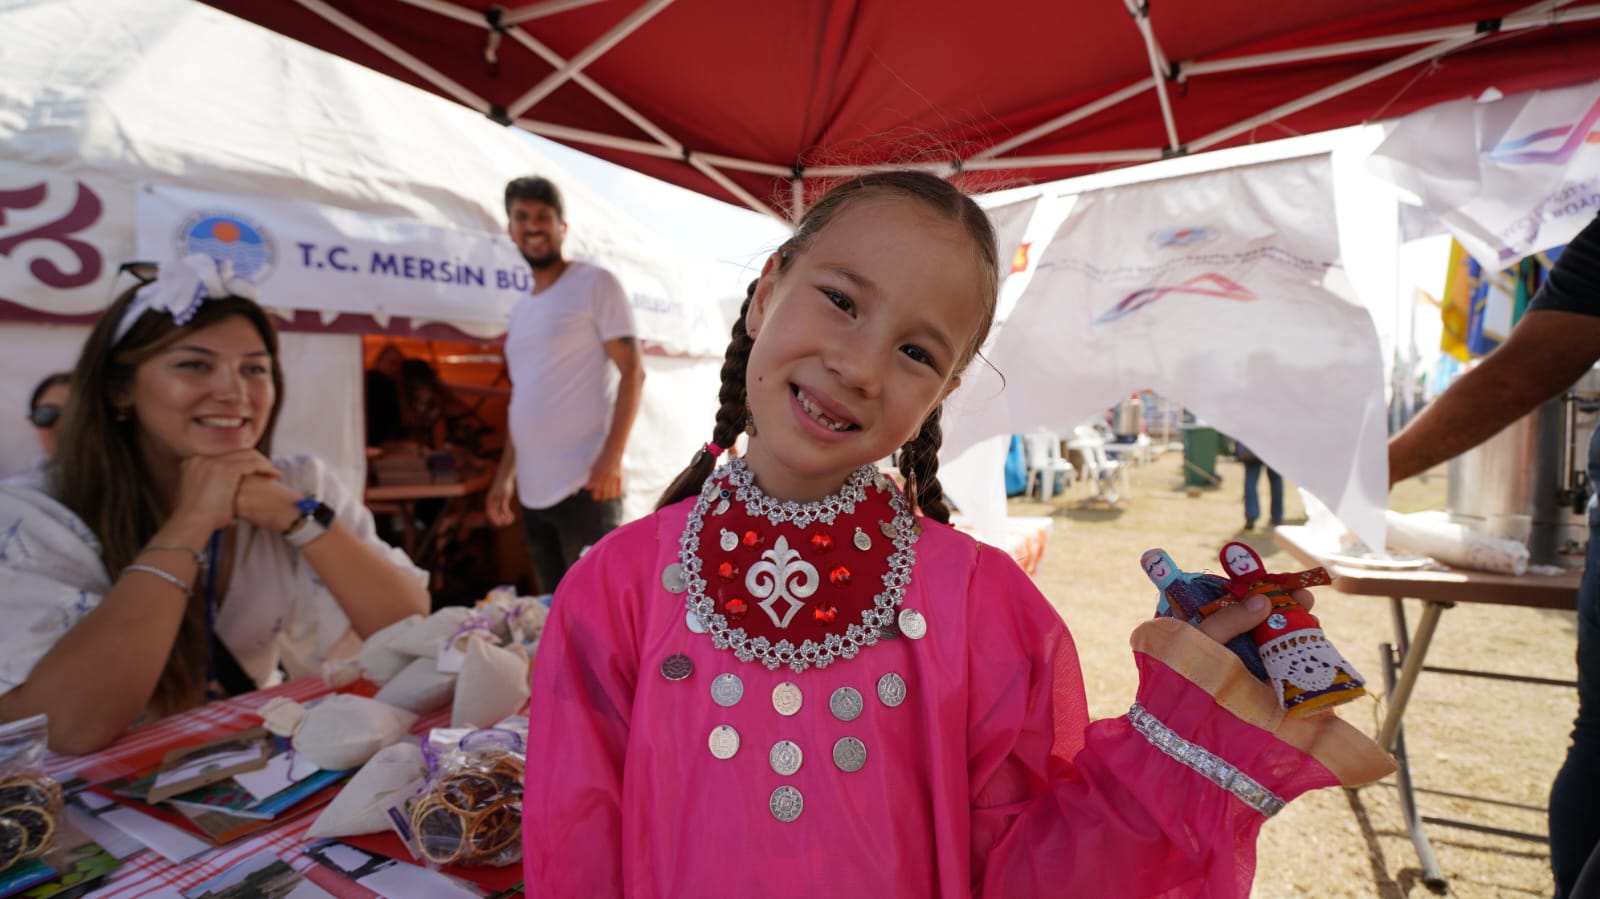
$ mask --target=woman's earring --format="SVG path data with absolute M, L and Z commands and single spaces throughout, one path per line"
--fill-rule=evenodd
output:
M 747 401 L 745 407 L 745 418 L 744 433 L 750 436 L 755 436 L 757 432 L 756 426 L 753 417 L 753 413 Z

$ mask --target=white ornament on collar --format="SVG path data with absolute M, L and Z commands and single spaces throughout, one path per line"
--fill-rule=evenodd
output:
M 125 311 L 114 334 L 113 345 L 121 341 L 145 312 L 153 310 L 167 313 L 179 327 L 190 321 L 205 301 L 230 296 L 238 296 L 254 300 L 258 297 L 255 283 L 235 274 L 231 260 L 218 260 L 206 254 L 197 253 L 160 265 L 157 280 L 141 288 Z

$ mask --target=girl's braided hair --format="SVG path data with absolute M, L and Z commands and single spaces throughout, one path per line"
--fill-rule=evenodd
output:
M 873 173 L 847 180 L 833 187 L 806 212 L 793 234 L 779 249 L 779 272 L 787 271 L 792 262 L 841 211 L 857 200 L 883 195 L 914 199 L 950 222 L 960 225 L 974 243 L 980 269 L 982 315 L 955 368 L 958 373 L 973 358 L 992 325 L 998 289 L 999 267 L 995 233 L 987 215 L 972 199 L 942 178 L 924 172 L 904 170 Z M 899 452 L 899 468 L 906 482 L 906 492 L 921 515 L 947 523 L 950 514 L 937 475 L 941 439 L 941 407 L 936 407 Z M 753 340 L 745 329 L 745 318 L 758 283 L 752 281 L 733 327 L 721 372 L 720 402 L 711 441 L 719 447 L 731 447 L 746 423 L 746 370 Z M 715 467 L 716 459 L 707 449 L 699 449 L 690 465 L 672 482 L 656 505 L 660 509 L 696 494 Z

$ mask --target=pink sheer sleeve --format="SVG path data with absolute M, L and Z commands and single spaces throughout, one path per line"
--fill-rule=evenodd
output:
M 1285 719 L 1270 689 L 1252 677 L 1229 651 L 1181 621 L 1160 618 L 1140 626 L 1132 639 L 1141 680 L 1137 698 L 1150 737 L 1136 729 L 1127 715 L 1087 724 L 1082 679 L 1071 638 L 1060 624 L 1022 573 L 980 569 L 991 607 L 1009 610 L 973 634 L 993 632 L 993 639 L 1036 645 L 1026 678 L 1013 671 L 994 681 L 974 658 L 973 703 L 994 697 L 989 713 L 972 716 L 973 870 L 974 896 L 1248 896 L 1254 872 L 1256 836 L 1274 799 L 1286 802 L 1312 788 L 1372 781 L 1392 769 L 1392 760 L 1365 736 L 1333 716 L 1312 720 Z M 1237 795 L 1203 775 L 1198 766 L 1239 787 Z M 1039 741 L 1052 740 L 1054 752 L 1038 752 Z M 1252 795 L 1251 783 L 1271 797 Z
M 638 671 L 634 610 L 636 585 L 612 573 L 633 571 L 633 566 L 609 564 L 630 535 L 620 533 L 593 548 L 562 580 L 535 660 L 530 708 L 524 808 L 533 812 L 524 817 L 524 869 L 530 895 L 622 897 L 622 777 Z M 653 519 L 632 526 L 654 541 Z

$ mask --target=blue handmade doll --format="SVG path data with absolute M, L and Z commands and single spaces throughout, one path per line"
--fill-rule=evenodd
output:
M 1230 593 L 1228 580 L 1211 574 L 1185 572 L 1177 567 L 1165 550 L 1154 547 L 1141 555 L 1141 566 L 1159 592 L 1157 617 L 1177 617 L 1196 625 L 1216 607 L 1236 600 Z M 1254 642 L 1248 633 L 1230 639 L 1225 645 L 1238 656 L 1248 670 L 1260 680 L 1269 680 L 1268 675 Z

